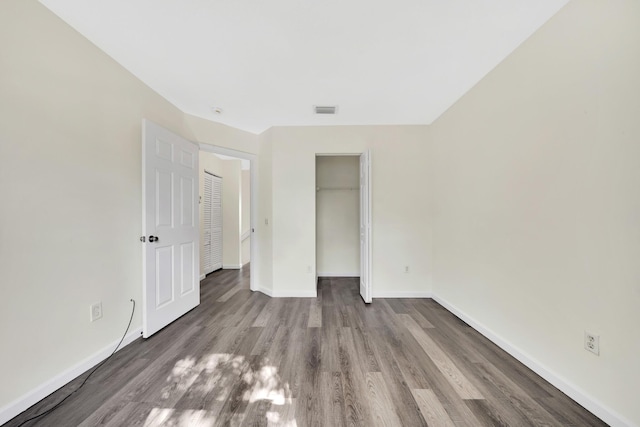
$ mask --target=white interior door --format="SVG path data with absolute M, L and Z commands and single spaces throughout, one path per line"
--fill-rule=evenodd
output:
M 207 274 L 218 269 L 222 268 L 222 178 L 208 173 L 205 173 L 204 188 L 203 220 L 204 250 L 204 273 Z
M 360 293 L 365 303 L 371 303 L 372 299 L 371 266 L 371 178 L 371 155 L 370 150 L 363 152 L 360 156 L 360 264 Z
M 188 141 L 149 121 L 143 120 L 143 229 L 145 234 L 143 238 L 143 334 L 145 338 L 150 336 L 198 305 L 200 301 L 199 276 L 198 159 L 199 147 Z

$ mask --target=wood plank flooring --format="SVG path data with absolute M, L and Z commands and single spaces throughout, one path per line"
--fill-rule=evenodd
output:
M 86 385 L 53 413 L 27 424 L 33 426 L 385 426 L 600 426 L 605 424 L 430 299 L 375 299 L 371 305 L 365 305 L 358 294 L 358 279 L 319 279 L 318 299 L 273 299 L 248 289 L 248 267 L 240 271 L 229 270 L 212 273 L 202 283 L 201 305 L 149 339 L 140 339 L 120 351 L 92 377 Z M 6 424 L 12 427 L 56 403 L 84 379 L 83 375 Z

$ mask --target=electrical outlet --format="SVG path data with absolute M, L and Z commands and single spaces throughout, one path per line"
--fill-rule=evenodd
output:
M 591 352 L 597 355 L 599 355 L 599 336 L 586 331 L 585 330 L 584 339 L 584 347 L 586 350 Z
M 409 273 L 409 267 L 408 265 L 404 267 L 404 271 L 405 273 Z
M 97 302 L 99 303 L 92 304 L 90 307 L 90 321 L 92 322 L 102 318 L 102 306 L 101 302 Z

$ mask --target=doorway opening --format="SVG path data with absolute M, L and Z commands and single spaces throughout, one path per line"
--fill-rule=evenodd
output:
M 342 277 L 360 277 L 359 225 L 360 210 L 359 203 L 359 158 L 355 156 L 316 156 L 316 269 L 319 278 Z
M 369 152 L 356 155 L 316 155 L 316 268 L 318 285 L 358 283 L 363 300 L 367 303 L 371 302 L 370 264 L 370 235 L 370 177 Z
M 240 224 L 240 248 L 239 263 L 242 272 L 249 276 L 249 288 L 253 291 L 257 291 L 259 287 L 258 282 L 258 240 L 255 233 L 258 210 L 258 157 L 253 154 L 207 144 L 200 144 L 200 154 L 213 154 L 223 160 L 233 160 L 241 162 L 241 178 L 240 201 L 241 205 L 240 212 L 241 217 L 237 220 Z M 223 270 L 225 263 L 223 258 Z
M 200 194 L 200 263 L 201 267 L 200 280 L 204 280 L 211 273 L 221 275 L 220 270 L 240 270 L 240 274 L 251 281 L 251 248 L 252 244 L 251 209 L 252 190 L 251 181 L 251 160 L 201 149 L 199 154 Z

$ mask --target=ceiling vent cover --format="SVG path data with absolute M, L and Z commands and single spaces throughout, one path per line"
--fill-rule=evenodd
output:
M 337 112 L 337 106 L 314 106 L 314 113 L 317 114 L 336 114 Z

